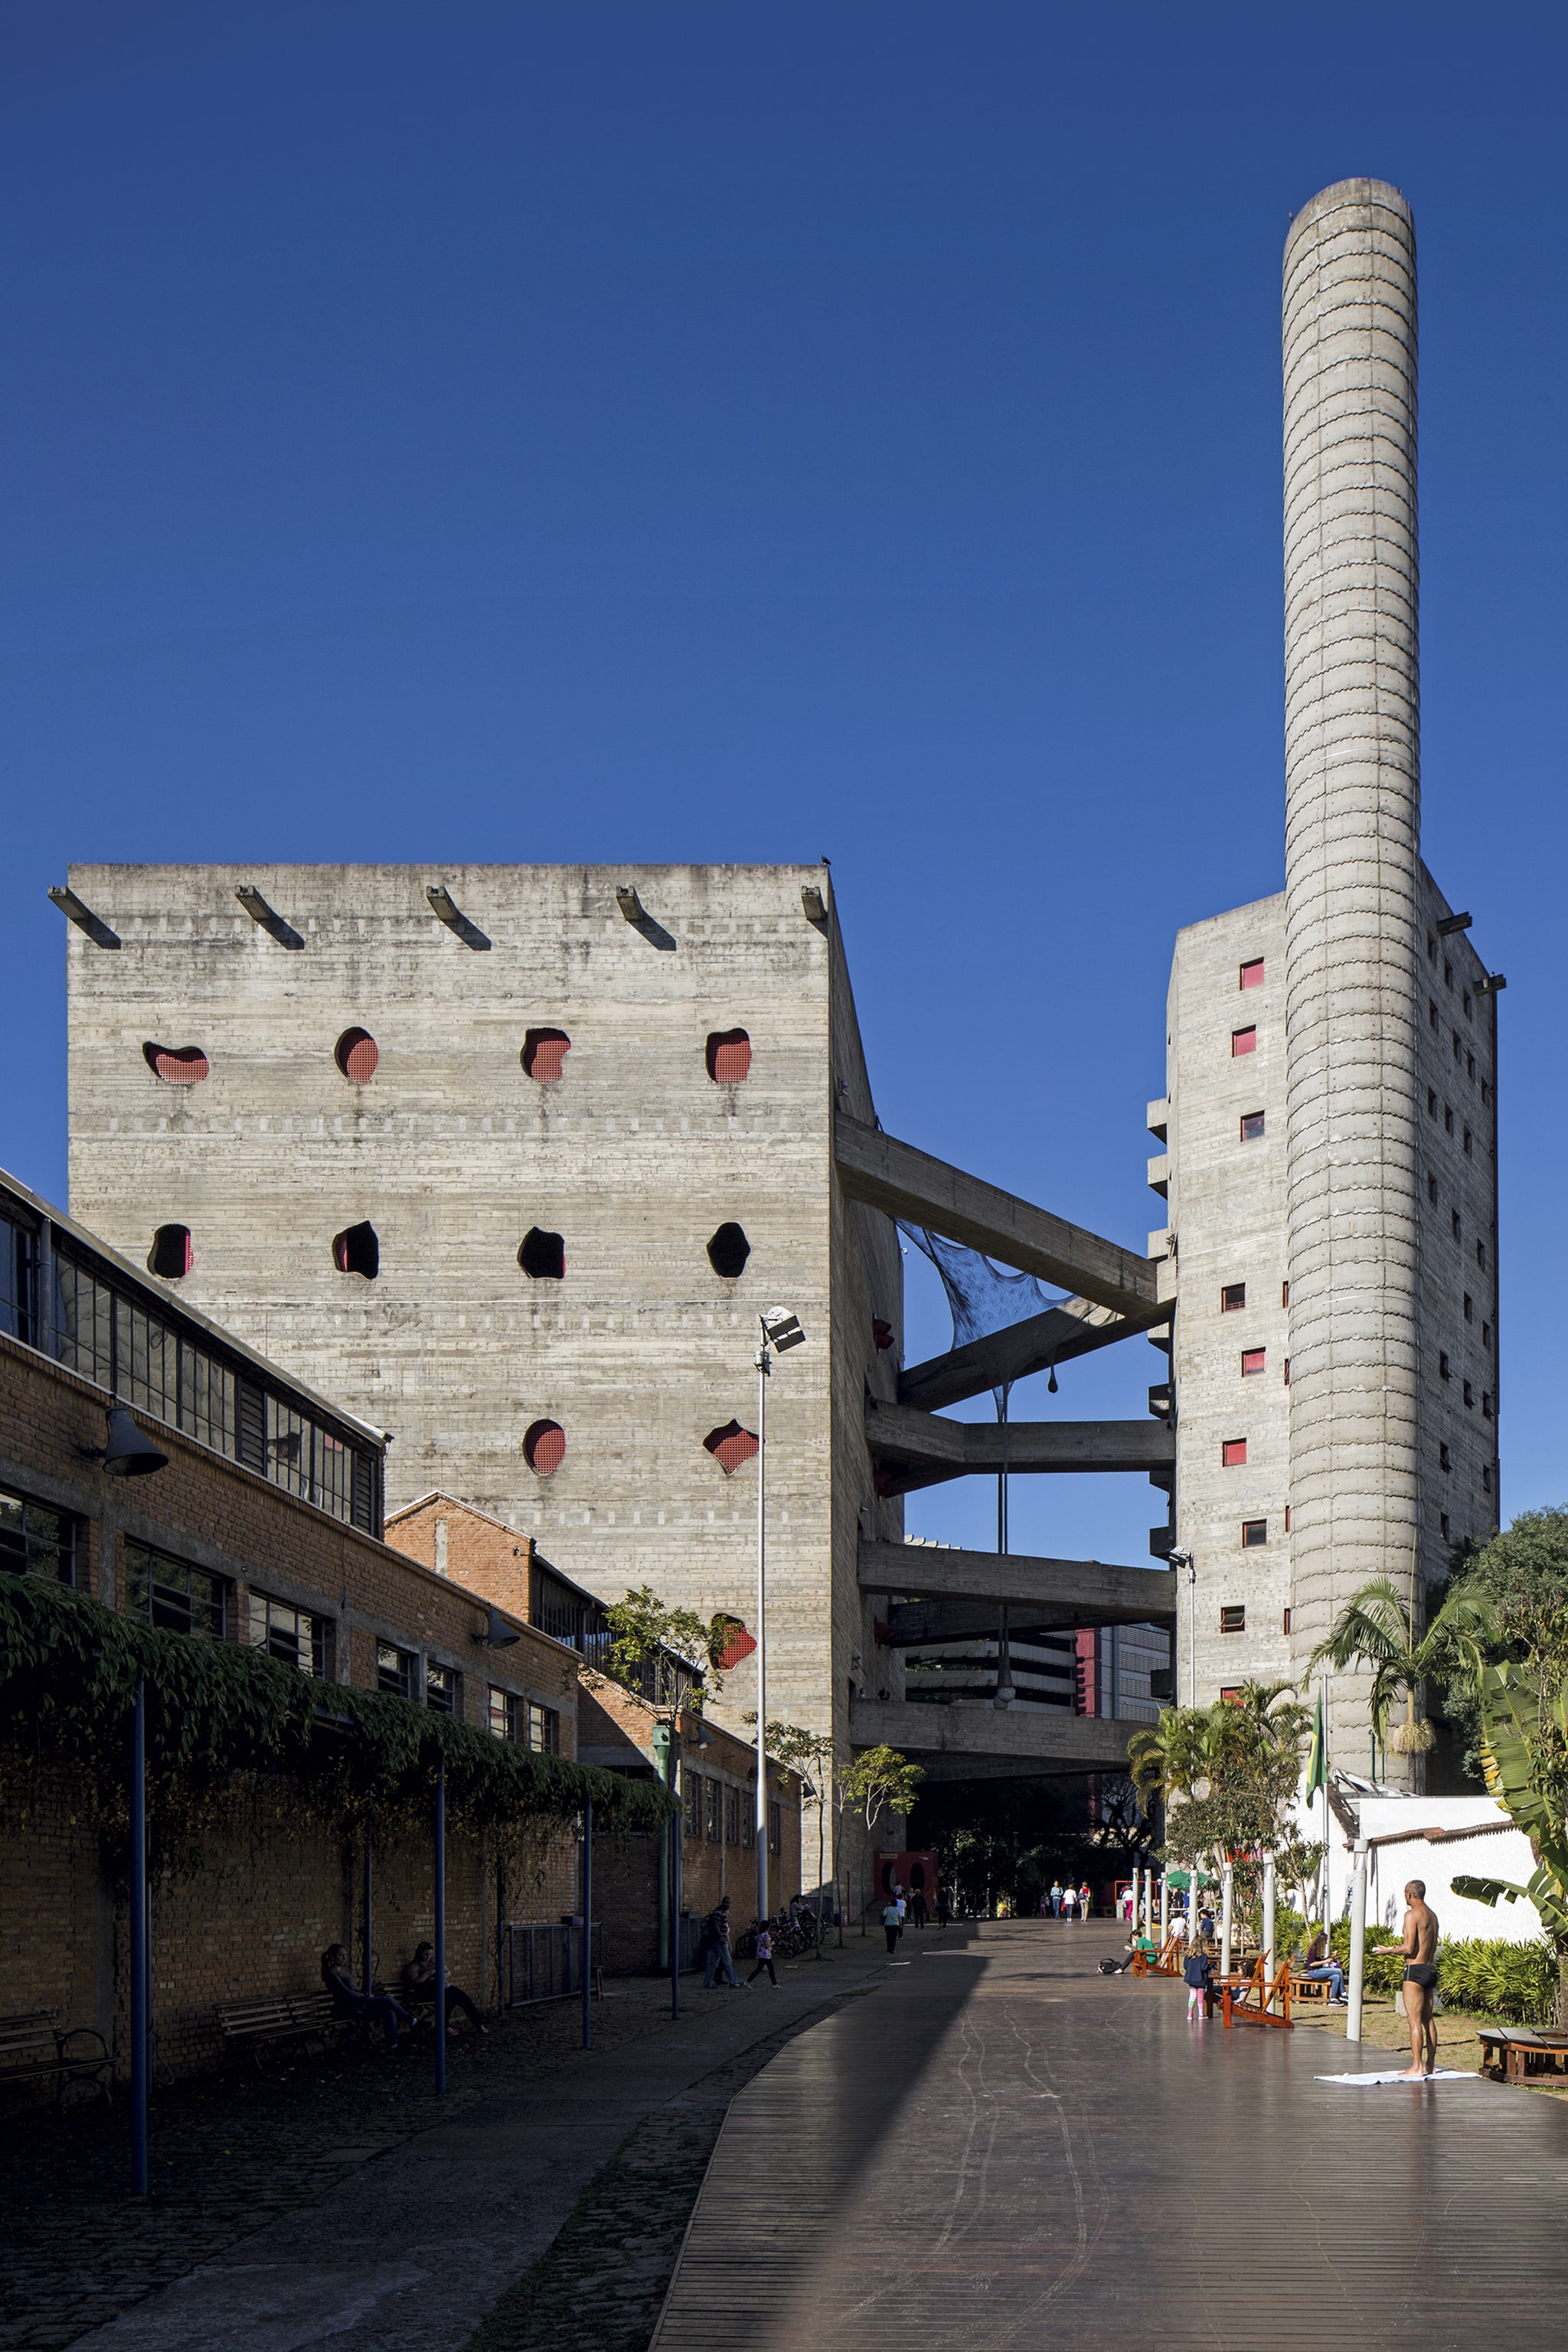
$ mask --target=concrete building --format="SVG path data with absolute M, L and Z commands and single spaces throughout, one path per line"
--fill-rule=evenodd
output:
M 1465 934 L 1470 919 L 1442 893 L 1419 857 L 1415 237 L 1405 200 L 1383 183 L 1352 180 L 1323 191 L 1292 222 L 1284 258 L 1286 773 L 1285 892 L 1182 930 L 1168 996 L 1166 1099 L 1150 1106 L 1149 1126 L 1164 1148 L 1149 1171 L 1169 1220 L 1149 1246 L 1164 1253 L 1180 1297 L 1172 1359 L 1177 1433 L 1173 1550 L 1190 1555 L 1180 1693 L 1205 1701 L 1244 1678 L 1294 1679 L 1350 1594 L 1373 1576 L 1421 1593 L 1447 1569 L 1451 1542 L 1498 1525 L 1497 989 Z M 1331 1695 L 1331 1748 L 1359 1769 L 1369 1761 L 1363 1685 L 1347 1679 Z
M 1018 1634 L 1168 1614 L 1169 1571 L 922 1551 L 903 1545 L 902 1492 L 1001 1467 L 996 1429 L 946 1419 L 939 1407 L 1151 1328 L 1171 1313 L 1151 1263 L 880 1132 L 825 867 L 83 867 L 56 897 L 68 917 L 72 1199 L 160 1278 L 390 1433 L 388 1505 L 447 1491 L 548 1550 L 563 1573 L 607 1601 L 646 1583 L 668 1602 L 755 1622 L 757 1312 L 778 1304 L 799 1315 L 807 1343 L 781 1357 L 770 1383 L 767 1463 L 769 1716 L 834 1732 L 843 1753 L 889 1738 L 938 1772 L 1110 1768 L 1125 1752 L 1113 1724 L 1068 1714 L 909 1705 L 901 1663 L 908 1648 L 994 1632 L 1005 1606 Z M 1047 1279 L 1068 1301 L 999 1337 L 912 1367 L 902 1364 L 900 1216 Z M 1013 1423 L 1006 1434 L 1013 1475 L 1118 1470 L 1170 1481 L 1175 1443 L 1163 1418 L 1120 1423 Z M 718 1715 L 733 1728 L 755 1703 L 754 1664 L 729 1676 Z

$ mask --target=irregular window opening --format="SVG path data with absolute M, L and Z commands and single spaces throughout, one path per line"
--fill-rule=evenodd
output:
M 146 1264 L 151 1274 L 165 1279 L 180 1279 L 190 1272 L 193 1265 L 193 1252 L 190 1230 L 184 1224 L 163 1224 L 156 1229 Z
M 1262 985 L 1265 978 L 1265 959 L 1259 958 L 1242 962 L 1239 969 L 1239 985 L 1242 990 Z
M 729 1031 L 710 1033 L 706 1045 L 706 1066 L 710 1079 L 718 1084 L 742 1083 L 748 1076 L 751 1065 L 752 1048 L 748 1034 L 744 1029 L 736 1028 Z
M 733 1221 L 720 1224 L 707 1244 L 707 1255 L 715 1273 L 726 1280 L 737 1279 L 743 1272 L 751 1253 L 751 1244 L 742 1226 Z
M 1237 1057 L 1253 1053 L 1257 1047 L 1257 1030 L 1254 1025 L 1233 1031 L 1231 1042 L 1232 1057 Z
M 518 1265 L 531 1279 L 563 1279 L 564 1275 L 564 1238 L 559 1234 L 531 1227 L 524 1237 L 518 1252 Z
M 177 1086 L 192 1086 L 205 1081 L 209 1076 L 209 1063 L 204 1052 L 197 1047 L 172 1048 L 150 1041 L 143 1045 L 143 1055 L 148 1066 L 163 1083 Z
M 334 1049 L 334 1058 L 341 1074 L 352 1083 L 362 1086 L 374 1076 L 379 1057 L 377 1045 L 368 1032 L 359 1027 L 351 1027 L 341 1035 Z
M 892 1325 L 884 1318 L 873 1316 L 872 1321 L 873 1338 L 878 1353 L 886 1352 L 894 1346 L 895 1335 Z
M 379 1273 L 379 1240 L 374 1227 L 367 1220 L 338 1233 L 332 1243 L 333 1262 L 339 1271 L 360 1276 L 368 1280 L 375 1280 Z
M 571 1049 L 571 1039 L 565 1032 L 557 1028 L 531 1028 L 526 1032 L 521 1056 L 521 1066 L 526 1075 L 538 1083 L 552 1083 L 562 1079 L 563 1057 Z
M 525 1463 L 538 1476 L 549 1476 L 559 1467 L 566 1453 L 566 1440 L 563 1429 L 552 1420 L 542 1419 L 532 1423 L 524 1434 L 522 1448 Z
M 710 1431 L 702 1442 L 727 1475 L 732 1475 L 737 1469 L 758 1454 L 759 1444 L 756 1436 L 732 1418 L 729 1423 Z
M 727 1621 L 723 1643 L 718 1654 L 717 1664 L 723 1672 L 731 1672 L 757 1648 L 756 1643 L 742 1620 L 730 1617 Z M 736 1843 L 732 1837 L 729 1842 Z

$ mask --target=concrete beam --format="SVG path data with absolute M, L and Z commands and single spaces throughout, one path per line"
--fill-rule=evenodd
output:
M 887 1480 L 885 1490 L 971 1475 L 1021 1474 L 1104 1472 L 1152 1473 L 1174 1468 L 1175 1432 L 1154 1421 L 1013 1423 L 1004 1429 L 994 1422 L 966 1423 L 867 1398 L 866 1442 L 879 1464 L 911 1475 Z
M 1082 1772 L 1127 1769 L 1127 1740 L 1137 1726 L 1110 1719 L 960 1704 L 943 1705 L 856 1700 L 849 1709 L 849 1738 L 856 1749 L 886 1744 L 921 1763 L 932 1755 L 945 1759 L 996 1759 L 1042 1771 Z
M 1059 1623 L 1154 1622 L 1176 1611 L 1177 1579 L 1168 1569 L 1155 1569 L 908 1544 L 861 1540 L 857 1574 L 861 1591 L 997 1605 L 1030 1612 L 1030 1623 L 1046 1624 L 1052 1612 Z
M 988 1337 L 905 1369 L 899 1378 L 898 1402 L 931 1412 L 1085 1354 L 1169 1321 L 1174 1303 L 1167 1300 L 1123 1316 L 1084 1298 L 1076 1298 Z
M 1124 1314 L 1156 1301 L 1156 1269 L 1150 1261 L 841 1113 L 835 1119 L 835 1157 L 845 1193 L 894 1217 L 901 1217 Z

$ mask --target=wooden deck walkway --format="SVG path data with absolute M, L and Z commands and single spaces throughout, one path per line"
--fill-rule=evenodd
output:
M 906 1937 L 881 1987 L 790 2045 L 733 2104 L 696 2212 L 651 2352 L 801 2352 L 802 2346 L 917 2344 L 922 2352 L 1034 2352 L 1057 2342 L 1080 2352 L 1559 2352 L 1568 2326 L 1568 2105 L 1479 2080 L 1380 2087 L 1330 2086 L 1313 2076 L 1359 2065 L 1356 2050 L 1318 2029 L 1268 2035 L 1186 2024 L 1182 1986 L 1097 1976 L 1094 1961 L 1121 1944 L 1110 1927 L 1026 1921 Z M 1365 2045 L 1365 2070 L 1390 2056 Z

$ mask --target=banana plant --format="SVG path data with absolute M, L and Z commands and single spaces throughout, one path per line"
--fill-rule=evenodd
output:
M 1486 1904 L 1526 1899 L 1533 1904 L 1560 1958 L 1568 1957 L 1568 1826 L 1564 1820 L 1564 1779 L 1568 1772 L 1568 1684 L 1551 1696 L 1520 1666 L 1509 1664 L 1484 1667 L 1478 1680 L 1483 1728 L 1481 1757 L 1488 1789 L 1529 1838 L 1537 1866 L 1526 1885 L 1485 1876 L 1456 1876 L 1452 1885 L 1458 1895 Z

